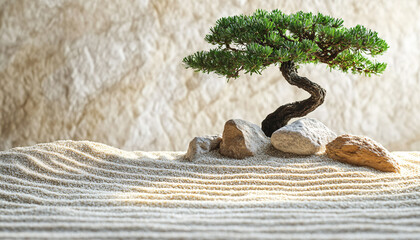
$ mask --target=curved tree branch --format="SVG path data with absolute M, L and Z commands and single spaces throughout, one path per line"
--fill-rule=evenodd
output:
M 283 76 L 287 82 L 300 88 L 301 88 L 311 94 L 311 97 L 305 100 L 287 104 L 279 107 L 279 108 L 265 118 L 262 123 L 262 129 L 265 134 L 269 137 L 271 137 L 272 133 L 278 129 L 286 125 L 290 119 L 304 116 L 311 112 L 323 103 L 325 98 L 326 92 L 322 87 L 306 78 L 298 75 L 294 62 L 293 61 L 283 62 L 280 68 Z

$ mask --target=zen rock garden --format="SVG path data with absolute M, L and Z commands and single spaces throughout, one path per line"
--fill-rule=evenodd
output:
M 346 134 L 337 137 L 337 135 L 318 120 L 309 118 L 303 118 L 281 128 L 274 132 L 270 138 L 266 136 L 260 127 L 252 123 L 239 119 L 232 119 L 226 122 L 224 128 L 222 135 L 195 137 L 190 143 L 185 158 L 191 161 L 210 151 L 217 151 L 222 155 L 229 158 L 238 159 L 242 159 L 260 154 L 262 154 L 272 146 L 276 149 L 282 152 L 299 155 L 304 155 L 325 154 L 332 159 L 351 164 L 371 167 L 381 171 L 390 172 L 399 172 L 400 168 L 396 160 L 392 157 L 391 153 L 380 144 L 367 137 Z
M 233 119 L 226 122 L 222 136 L 200 137 L 193 139 L 189 147 L 186 158 L 190 160 L 203 153 L 217 149 L 221 155 L 232 158 L 241 159 L 258 154 L 271 146 L 280 151 L 300 155 L 310 155 L 324 152 L 332 159 L 353 164 L 372 167 L 382 171 L 399 172 L 399 166 L 390 153 L 378 143 L 367 137 L 348 135 L 338 136 L 323 124 L 315 119 L 304 118 L 288 124 L 291 119 L 304 117 L 322 104 L 327 91 L 307 78 L 298 75 L 298 69 L 302 63 L 325 64 L 331 69 L 369 76 L 382 73 L 386 69 L 387 63 L 376 62 L 373 58 L 384 53 L 389 47 L 385 40 L 378 37 L 378 33 L 360 25 L 350 28 L 344 27 L 343 20 L 320 14 L 300 12 L 288 15 L 278 10 L 271 11 L 257 10 L 251 15 L 239 15 L 220 18 L 205 37 L 206 41 L 216 47 L 207 51 L 199 51 L 184 58 L 183 62 L 187 68 L 191 68 L 197 72 L 214 73 L 229 79 L 237 79 L 240 73 L 251 74 L 259 74 L 272 64 L 278 66 L 283 78 L 290 84 L 308 92 L 311 96 L 307 99 L 286 104 L 279 107 L 261 122 L 261 127 L 239 119 Z

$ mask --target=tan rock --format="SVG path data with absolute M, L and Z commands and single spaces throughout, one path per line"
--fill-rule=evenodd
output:
M 253 156 L 269 147 L 271 145 L 268 137 L 266 137 L 264 133 L 259 126 L 240 119 L 233 119 L 226 122 L 225 124 L 219 151 L 223 155 L 229 157 L 238 159 L 242 159 L 246 157 Z
M 207 153 L 218 148 L 222 139 L 220 135 L 215 135 L 213 136 L 195 137 L 194 139 L 190 141 L 189 146 L 187 152 L 185 156 L 185 159 L 192 161 L 196 158 L 203 154 Z
M 373 140 L 367 137 L 350 135 L 346 134 L 338 137 L 330 143 L 326 145 L 326 151 L 327 155 L 331 158 L 339 161 L 362 166 L 367 166 L 375 168 L 375 169 L 387 172 L 399 172 L 400 168 L 396 160 L 391 156 L 390 152 L 381 145 Z

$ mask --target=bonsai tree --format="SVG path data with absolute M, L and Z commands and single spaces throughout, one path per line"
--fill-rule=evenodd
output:
M 273 64 L 278 65 L 283 76 L 289 84 L 294 85 L 307 91 L 311 95 L 308 99 L 291 103 L 281 106 L 262 121 L 262 129 L 267 136 L 271 137 L 272 133 L 287 124 L 290 119 L 307 115 L 323 103 L 326 92 L 322 87 L 305 77 L 299 76 L 297 70 L 300 64 L 311 63 L 324 63 L 330 68 L 348 72 L 368 75 L 382 73 L 386 67 L 385 63 L 375 62 L 368 58 L 381 54 L 388 49 L 387 43 L 374 32 L 360 25 L 350 28 L 343 27 L 343 20 L 324 15 L 320 13 L 316 14 L 300 12 L 288 15 L 283 13 L 279 10 L 268 12 L 264 10 L 257 10 L 252 16 L 243 15 L 226 17 L 217 20 L 216 24 L 205 37 L 206 41 L 217 47 L 208 51 L 200 51 L 184 58 L 183 63 L 189 68 L 207 73 L 213 72 L 231 79 L 237 78 L 241 72 L 252 74 L 256 73 L 260 74 L 267 67 Z

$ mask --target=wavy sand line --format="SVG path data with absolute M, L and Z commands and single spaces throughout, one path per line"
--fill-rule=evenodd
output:
M 126 237 L 167 239 L 180 238 L 192 239 L 205 237 L 226 239 L 239 238 L 247 239 L 264 238 L 270 239 L 287 238 L 358 238 L 420 238 L 420 152 L 393 152 L 402 167 L 402 173 L 384 173 L 370 168 L 354 166 L 334 161 L 324 156 L 297 157 L 271 151 L 258 156 L 242 160 L 234 160 L 223 157 L 216 152 L 209 153 L 193 162 L 186 162 L 183 158 L 183 152 L 129 152 L 92 142 L 59 141 L 58 142 L 13 149 L 0 153 L 0 237 L 38 238 L 85 238 Z

